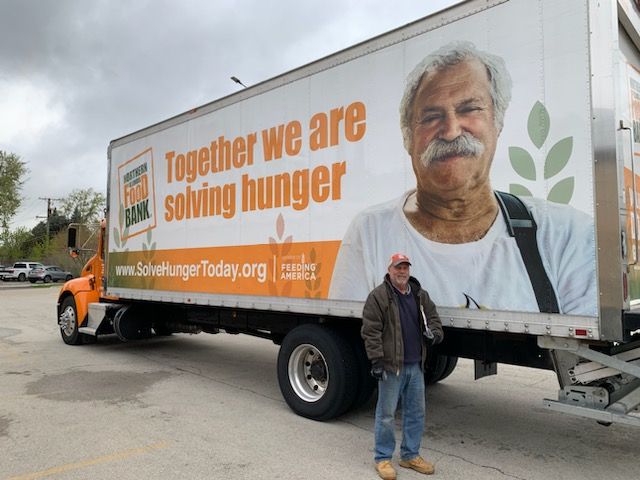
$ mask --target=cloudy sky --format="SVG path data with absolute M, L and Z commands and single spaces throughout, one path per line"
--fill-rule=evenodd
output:
M 16 153 L 28 164 L 29 172 L 23 191 L 23 205 L 11 225 L 32 228 L 38 222 L 36 215 L 46 215 L 46 204 L 40 197 L 62 198 L 76 188 L 91 188 L 106 193 L 107 147 L 111 140 L 236 91 L 241 87 L 230 80 L 232 74 L 249 86 L 415 20 L 456 2 L 452 0 L 370 0 L 278 1 L 250 0 L 0 0 L 0 150 Z

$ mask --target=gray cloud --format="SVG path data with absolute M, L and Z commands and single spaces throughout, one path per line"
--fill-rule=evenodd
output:
M 0 149 L 12 151 L 27 161 L 31 173 L 23 191 L 27 201 L 12 225 L 33 226 L 44 211 L 44 203 L 36 199 L 41 196 L 62 197 L 75 188 L 93 188 L 103 192 L 106 187 L 106 152 L 110 140 L 238 90 L 228 77 L 235 74 L 246 84 L 254 84 L 422 16 L 453 0 L 430 2 L 428 8 L 407 0 L 393 3 L 380 0 L 368 2 L 329 0 L 321 2 L 238 0 L 205 1 L 138 0 L 129 2 L 108 0 L 3 0 L 0 6 L 0 104 L 16 92 L 19 85 L 27 85 L 44 95 L 34 97 L 33 102 L 46 101 L 48 105 L 30 106 L 31 115 L 13 138 L 0 130 Z M 49 118 L 47 112 L 54 112 L 45 127 L 32 133 L 32 127 Z M 14 111 L 3 111 L 0 115 L 9 117 Z

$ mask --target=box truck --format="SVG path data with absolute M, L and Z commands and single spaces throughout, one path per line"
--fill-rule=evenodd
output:
M 436 301 L 445 329 L 445 342 L 430 351 L 424 377 L 430 384 L 444 379 L 454 370 L 458 358 L 474 359 L 476 378 L 496 373 L 498 363 L 554 370 L 559 382 L 558 398 L 542 400 L 549 409 L 588 417 L 603 423 L 621 422 L 640 426 L 636 408 L 640 402 L 640 318 L 635 307 L 640 300 L 639 228 L 640 84 L 640 19 L 638 2 L 627 0 L 474 0 L 462 3 L 243 90 L 112 141 L 108 149 L 107 209 L 96 255 L 85 265 L 82 277 L 67 282 L 58 297 L 57 316 L 63 340 L 69 344 L 88 343 L 103 334 L 116 334 L 125 341 L 175 333 L 242 333 L 266 338 L 280 345 L 276 375 L 285 400 L 295 413 L 318 420 L 331 419 L 367 401 L 375 387 L 359 333 L 364 302 L 370 289 L 384 279 L 389 256 L 400 251 L 412 259 L 412 272 Z M 475 207 L 485 223 L 461 216 L 458 228 L 432 229 L 441 220 L 453 221 L 476 185 L 490 186 L 488 201 Z M 434 144 L 446 153 L 424 157 Z

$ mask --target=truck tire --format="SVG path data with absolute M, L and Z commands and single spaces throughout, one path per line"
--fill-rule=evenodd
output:
M 62 303 L 58 320 L 59 325 L 62 338 L 65 343 L 71 345 L 79 345 L 85 343 L 86 335 L 79 332 L 78 327 L 79 329 L 75 299 L 71 296 L 67 296 Z
M 355 409 L 359 408 L 368 403 L 377 386 L 377 381 L 370 375 L 371 365 L 367 357 L 362 338 L 356 333 L 350 337 L 352 351 L 353 351 L 356 358 L 358 372 L 357 379 L 357 386 L 355 398 L 351 408 Z
M 447 359 L 447 365 L 445 369 L 438 380 L 439 381 L 441 381 L 448 377 L 454 370 L 457 365 L 458 361 L 458 357 L 452 356 L 448 356 Z
M 279 350 L 277 366 L 278 382 L 285 401 L 294 412 L 305 417 L 321 421 L 332 419 L 340 415 L 352 406 L 356 396 L 358 368 L 356 360 L 351 348 L 351 344 L 346 337 L 337 330 L 310 324 L 297 327 L 286 335 Z
M 436 354 L 427 358 L 427 365 L 424 372 L 425 384 L 430 385 L 442 380 L 451 374 L 457 364 L 457 357 L 452 357 Z
M 26 275 L 24 273 L 20 273 L 18 277 L 18 281 L 20 282 L 24 282 L 26 279 Z

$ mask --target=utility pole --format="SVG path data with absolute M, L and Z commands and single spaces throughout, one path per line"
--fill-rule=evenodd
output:
M 50 219 L 52 215 L 57 214 L 57 209 L 52 208 L 52 202 L 58 201 L 62 201 L 64 199 L 45 197 L 47 198 L 39 197 L 40 200 L 47 201 L 47 213 L 46 217 L 42 216 L 36 216 L 36 218 L 46 218 L 46 244 L 48 248 L 49 243 L 50 231 Z

